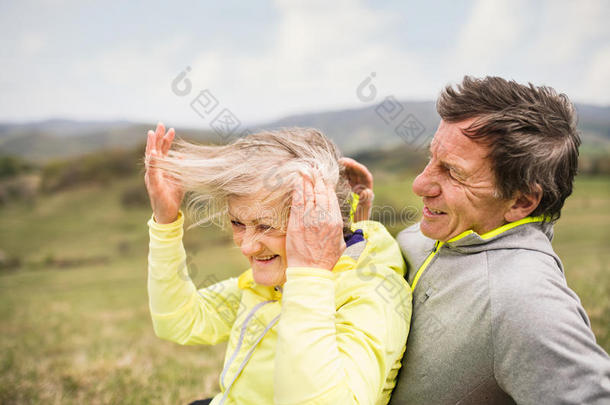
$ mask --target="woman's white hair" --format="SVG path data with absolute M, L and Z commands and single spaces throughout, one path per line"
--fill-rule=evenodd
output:
M 327 184 L 334 185 L 344 221 L 344 232 L 349 232 L 350 224 L 351 193 L 349 184 L 338 161 L 341 156 L 338 147 L 318 130 L 307 128 L 287 128 L 274 131 L 264 131 L 248 135 L 226 145 L 199 145 L 177 137 L 166 158 L 158 159 L 155 166 L 165 171 L 186 191 L 186 213 L 193 223 L 189 228 L 208 223 L 226 225 L 229 198 L 253 198 L 253 204 L 261 203 L 274 207 L 279 227 L 284 230 L 287 224 L 292 193 L 296 184 L 301 181 L 300 171 L 311 175 L 313 169 L 317 169 Z

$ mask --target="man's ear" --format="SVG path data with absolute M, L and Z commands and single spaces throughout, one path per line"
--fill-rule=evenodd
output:
M 533 192 L 527 193 L 517 191 L 511 201 L 510 205 L 505 213 L 504 218 L 509 223 L 522 219 L 530 215 L 538 206 L 542 197 L 542 189 L 537 183 L 533 188 Z

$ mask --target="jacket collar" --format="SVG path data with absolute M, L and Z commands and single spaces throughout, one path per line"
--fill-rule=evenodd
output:
M 542 216 L 535 217 L 527 217 L 514 222 L 508 223 L 483 234 L 479 234 L 472 230 L 467 230 L 447 241 L 443 243 L 450 247 L 458 247 L 476 245 L 488 243 L 494 240 L 513 234 L 517 227 L 527 224 L 538 223 L 544 225 L 546 217 Z M 548 237 L 552 240 L 552 227 L 546 226 L 544 230 Z

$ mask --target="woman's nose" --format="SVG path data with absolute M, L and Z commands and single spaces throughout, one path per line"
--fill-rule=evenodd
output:
M 260 237 L 253 232 L 249 231 L 245 231 L 243 236 L 241 242 L 239 246 L 242 254 L 246 256 L 250 256 L 254 255 L 261 250 L 261 246 Z
M 431 198 L 439 195 L 441 191 L 437 176 L 434 169 L 432 163 L 429 163 L 424 169 L 416 178 L 413 183 L 412 188 L 414 193 L 421 197 L 427 197 Z

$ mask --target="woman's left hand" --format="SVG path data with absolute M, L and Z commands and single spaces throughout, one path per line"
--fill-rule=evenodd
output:
M 295 187 L 292 196 L 292 205 L 287 229 L 286 244 L 287 267 L 311 267 L 332 270 L 346 247 L 343 237 L 343 222 L 337 197 L 333 186 L 325 183 L 319 171 L 313 169 L 313 177 L 302 175 L 302 183 Z

